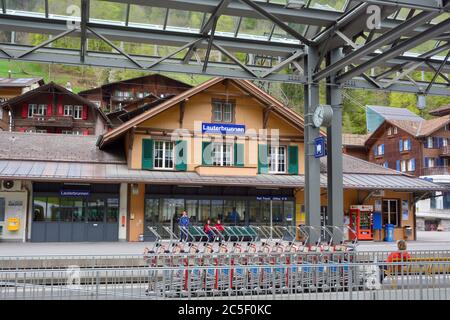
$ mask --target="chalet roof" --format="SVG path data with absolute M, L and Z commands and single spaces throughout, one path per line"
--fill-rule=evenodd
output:
M 304 119 L 299 114 L 283 105 L 283 104 L 259 88 L 249 81 L 245 80 L 221 78 L 217 77 L 218 78 L 213 78 L 174 97 L 143 113 L 111 131 L 99 137 L 99 146 L 102 147 L 119 137 L 120 137 L 133 127 L 181 102 L 223 81 L 230 81 L 243 90 L 250 93 L 258 100 L 262 103 L 272 107 L 273 112 L 277 114 L 298 128 L 303 130 L 304 126 Z
M 449 115 L 450 113 L 450 104 L 447 105 L 443 106 L 442 106 L 436 109 L 429 112 L 430 115 L 437 116 Z
M 427 120 L 420 120 L 416 121 L 408 120 L 385 120 L 385 122 L 393 125 L 408 133 L 416 138 L 426 137 L 450 123 L 450 115 L 446 115 L 441 117 Z M 384 127 L 381 124 L 380 127 L 369 136 L 366 140 L 366 145 L 371 145 L 376 140 L 372 138 Z
M 363 147 L 364 146 L 367 139 L 370 135 L 368 134 L 350 134 L 344 133 L 342 136 L 342 144 L 345 146 L 353 146 L 357 147 L 359 146 Z
M 189 89 L 189 88 L 193 87 L 190 85 L 175 79 L 159 74 L 149 74 L 151 75 L 147 75 L 139 77 L 122 80 L 117 81 L 108 83 L 95 88 L 89 89 L 82 91 L 78 92 L 82 95 L 92 93 L 97 91 L 101 89 L 103 90 L 120 83 L 128 83 L 137 81 L 141 81 L 147 79 L 152 79 L 152 81 L 156 81 L 161 80 L 169 81 L 171 82 L 178 87 Z
M 167 96 L 155 100 L 142 106 L 130 111 L 126 111 L 118 115 L 117 117 L 120 121 L 125 122 L 145 112 L 146 111 L 151 109 L 168 100 L 174 97 L 176 95 L 167 95 Z
M 23 94 L 10 99 L 0 104 L 0 107 L 10 105 L 14 105 L 26 101 L 31 98 L 39 94 L 46 93 L 51 93 L 57 91 L 62 93 L 68 95 L 77 100 L 82 104 L 90 106 L 97 109 L 97 106 L 88 100 L 76 94 L 62 86 L 59 85 L 53 82 L 44 85 L 36 88 L 27 92 Z
M 43 78 L 40 78 L 34 77 L 32 78 L 0 78 L 0 88 L 5 87 L 17 87 L 21 88 L 30 86 L 36 83 L 40 85 L 44 85 L 44 81 Z

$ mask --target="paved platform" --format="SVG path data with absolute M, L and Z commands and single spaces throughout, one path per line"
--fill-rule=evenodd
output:
M 140 242 L 136 242 L 130 243 L 126 242 L 76 243 L 26 243 L 0 242 L 0 256 L 21 256 L 66 255 L 131 255 L 142 254 L 145 247 L 152 247 L 152 243 Z M 450 232 L 418 232 L 418 241 L 412 241 L 408 242 L 408 250 L 450 250 Z M 361 242 L 358 247 L 357 251 L 391 251 L 396 249 L 396 243 L 376 242 Z

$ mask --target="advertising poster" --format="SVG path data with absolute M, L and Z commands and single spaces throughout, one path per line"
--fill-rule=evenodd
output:
M 402 200 L 402 220 L 408 220 L 409 216 L 409 210 L 408 212 L 409 204 L 408 200 Z

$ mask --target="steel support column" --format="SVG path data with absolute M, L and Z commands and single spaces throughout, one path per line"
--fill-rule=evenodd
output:
M 343 204 L 343 166 L 342 143 L 342 93 L 341 86 L 335 83 L 335 74 L 331 74 L 327 81 L 330 85 L 327 88 L 327 104 L 331 105 L 333 110 L 333 117 L 331 126 L 327 128 L 327 174 L 328 196 L 328 205 L 327 209 L 328 225 L 337 226 L 342 226 L 344 221 Z M 342 49 L 338 48 L 333 50 L 328 54 L 327 61 L 328 66 L 340 60 L 343 56 Z M 339 244 L 342 240 L 342 234 L 333 229 L 333 244 Z
M 316 67 L 319 56 L 317 48 L 307 47 L 307 54 L 304 59 L 305 63 L 305 75 L 307 79 L 307 83 L 304 87 L 305 98 L 304 101 L 305 129 L 304 133 L 305 135 L 304 143 L 305 153 L 305 192 L 304 197 L 305 203 L 306 225 L 318 228 L 320 224 L 320 159 L 314 157 L 315 138 L 319 137 L 320 132 L 319 128 L 315 128 L 312 122 L 312 116 L 316 107 L 319 105 L 319 83 L 313 81 L 314 70 Z M 311 231 L 308 241 L 314 244 L 318 239 L 318 235 Z

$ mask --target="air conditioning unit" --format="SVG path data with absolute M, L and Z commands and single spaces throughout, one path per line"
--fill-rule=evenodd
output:
M 21 191 L 22 187 L 22 182 L 19 180 L 0 180 L 0 191 Z

